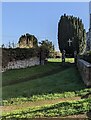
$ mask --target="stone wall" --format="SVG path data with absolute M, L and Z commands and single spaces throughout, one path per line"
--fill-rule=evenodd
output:
M 17 69 L 29 67 L 37 65 L 41 64 L 40 63 L 39 58 L 37 57 L 33 57 L 33 58 L 22 60 L 13 61 L 8 63 L 8 65 L 4 68 L 2 68 L 2 71 L 5 71 L 11 69 Z
M 80 73 L 85 84 L 85 85 L 89 87 L 90 85 L 91 87 L 91 64 L 81 59 L 78 59 L 77 63 L 78 69 Z

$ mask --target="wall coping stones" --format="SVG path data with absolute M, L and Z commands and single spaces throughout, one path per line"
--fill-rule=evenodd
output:
M 82 59 L 78 59 L 79 61 L 83 63 L 86 67 L 91 67 L 91 64 L 88 62 Z

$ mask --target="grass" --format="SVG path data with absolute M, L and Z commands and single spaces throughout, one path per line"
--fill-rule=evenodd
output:
M 86 88 L 76 67 L 73 63 L 74 61 L 74 59 L 68 58 L 67 60 L 66 58 L 66 63 L 64 64 L 61 63 L 61 59 L 48 59 L 48 63 L 44 65 L 41 65 L 23 69 L 15 70 L 10 70 L 3 73 L 3 85 L 2 89 L 3 105 L 7 106 L 8 105 L 17 105 L 22 104 L 25 102 L 27 102 L 32 101 L 33 103 L 36 101 L 47 100 L 51 100 L 59 98 L 66 98 L 73 97 L 82 96 L 90 92 L 91 92 L 91 88 Z M 38 114 L 42 114 L 44 117 L 46 113 L 43 112 L 43 113 L 35 111 L 36 112 L 32 113 L 33 115 L 38 116 Z M 53 113 L 51 114 L 50 108 L 51 107 L 47 108 L 49 112 L 48 115 L 51 116 L 55 116 L 55 114 Z M 57 108 L 56 111 L 57 111 L 62 108 Z M 66 116 L 67 111 L 64 113 Z M 24 110 L 23 109 L 22 116 L 24 112 Z M 40 109 L 39 111 L 41 111 L 41 106 Z M 31 111 L 32 111 L 31 107 L 30 110 Z M 84 111 L 82 107 L 83 113 Z M 71 113 L 70 111 L 69 115 Z M 74 114 L 76 113 L 74 112 L 73 112 Z M 25 116 L 28 117 L 28 115 Z M 30 116 L 30 111 L 29 114 Z M 6 117 L 6 112 L 5 115 Z M 64 107 L 66 107 L 65 105 Z M 35 108 L 36 110 L 36 107 Z M 20 114 L 19 115 L 20 117 Z
M 21 97 L 23 96 L 19 97 L 10 98 L 3 100 L 3 103 L 1 103 L 5 106 L 10 105 L 18 105 L 22 104 L 26 102 L 26 103 L 29 102 L 37 102 L 35 101 L 39 102 L 37 101 L 50 100 L 54 100 L 64 98 L 68 98 L 66 99 L 70 98 L 81 97 L 91 92 L 91 88 L 85 88 L 87 89 L 82 89 L 77 91 L 73 91 L 72 93 L 72 91 L 70 92 L 56 93 L 49 93 L 38 95 L 34 95 L 30 97 Z
M 54 59 L 56 58 L 49 58 L 48 61 L 51 62 L 62 62 L 62 59 L 60 58 Z M 66 58 L 65 61 L 66 62 L 74 63 L 74 58 Z
M 53 71 L 56 72 L 57 69 L 57 72 L 60 68 L 60 63 L 46 63 L 48 64 L 36 66 L 28 68 L 23 69 L 19 69 L 9 70 L 3 73 L 2 76 L 3 81 L 2 82 L 3 86 L 8 86 L 6 85 L 14 84 L 18 82 L 26 81 L 27 79 L 31 79 L 32 78 L 33 79 L 41 77 L 45 75 L 47 76 L 47 74 Z
M 34 95 L 46 94 L 51 93 L 59 93 L 71 91 L 80 90 L 84 88 L 85 88 L 85 87 L 79 75 L 77 70 L 73 67 L 74 68 L 70 68 L 60 72 L 53 75 L 47 76 L 42 78 L 34 79 L 36 80 L 31 80 L 26 82 L 20 83 L 13 85 L 9 86 L 11 85 L 6 86 L 2 88 L 3 92 L 3 99 L 7 98 L 18 97 L 20 96 L 25 97 L 30 97 Z
M 82 113 L 81 114 L 90 110 L 91 108 L 90 103 L 91 105 L 91 98 L 89 99 L 76 101 L 72 102 L 74 101 L 67 102 L 63 102 L 52 105 L 48 105 L 40 107 L 37 107 L 33 108 L 29 107 L 27 108 L 28 109 L 24 108 L 21 110 L 13 111 L 9 113 L 5 114 L 7 113 L 3 113 L 3 115 L 2 119 L 9 118 L 38 118 L 43 117 L 41 118 L 46 117 L 55 117 L 64 116 L 76 114 Z
M 48 63 L 44 65 L 41 65 L 28 68 L 23 69 L 19 69 L 9 70 L 3 73 L 2 72 L 2 77 L 3 81 L 2 82 L 3 86 L 10 85 L 11 83 L 15 83 L 14 84 L 18 82 L 16 81 L 21 82 L 23 78 L 25 82 L 25 78 L 26 79 L 32 78 L 33 80 L 33 77 L 39 78 L 38 77 L 46 75 L 47 77 L 48 73 L 52 72 L 50 71 L 54 72 L 52 71 L 56 72 L 57 71 L 58 72 L 60 68 L 60 66 L 62 70 L 61 63 L 60 64 L 61 60 L 62 59 L 56 59 L 50 58 L 52 59 L 48 59 Z M 71 62 L 75 60 L 72 58 L 73 59 L 67 58 L 66 57 L 66 62 Z
M 3 99 L 15 98 L 15 97 L 19 98 L 20 97 L 31 97 L 35 95 L 39 95 L 60 93 L 61 94 L 65 92 L 73 92 L 79 90 L 86 88 L 85 87 L 77 70 L 75 67 L 75 66 L 67 64 L 64 66 L 62 66 L 62 64 L 58 62 L 54 62 L 54 59 L 49 59 L 48 62 L 49 60 L 48 64 L 43 65 L 41 66 L 37 66 L 29 68 L 22 69 L 16 70 L 10 70 L 3 73 L 3 79 L 4 83 L 8 86 L 3 86 L 2 90 L 3 94 Z M 35 78 L 34 80 L 30 79 L 32 78 L 33 75 Z M 60 60 L 62 59 L 55 59 L 55 61 Z M 21 82 L 24 77 L 24 81 L 23 83 Z M 71 63 L 73 60 L 74 59 L 70 59 Z M 14 84 L 10 85 L 10 83 L 14 83 Z M 14 81 L 17 83 L 15 85 Z M 19 81 L 19 83 L 18 83 L 15 81 Z M 38 76 L 41 75 L 41 77 Z M 52 70 L 52 74 L 51 72 Z M 66 60 L 67 62 L 67 59 Z

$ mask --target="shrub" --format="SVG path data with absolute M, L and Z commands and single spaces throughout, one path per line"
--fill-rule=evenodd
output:
M 85 54 L 77 56 L 79 57 L 79 58 L 84 60 L 90 63 L 91 63 L 91 51 L 87 51 Z
M 29 49 L 25 48 L 13 48 L 15 49 L 9 48 L 3 48 L 2 51 L 2 67 L 6 67 L 8 63 L 8 62 L 16 60 L 21 60 L 28 59 L 32 57 L 38 56 L 39 52 L 38 48 L 27 48 Z

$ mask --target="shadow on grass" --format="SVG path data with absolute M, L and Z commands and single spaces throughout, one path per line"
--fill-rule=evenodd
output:
M 35 75 L 35 74 L 31 76 L 25 77 L 27 78 L 22 78 L 14 79 L 9 82 L 6 81 L 6 82 L 2 80 L 2 86 L 14 85 L 15 84 L 28 81 L 33 80 L 40 78 L 41 78 L 55 74 L 60 72 L 61 71 L 68 69 L 66 68 L 74 67 L 74 63 L 67 63 L 69 62 L 65 63 L 52 62 L 48 62 L 46 65 L 50 64 L 55 67 L 55 68 L 52 69 L 44 72 L 39 73 Z M 11 71 L 13 72 L 13 70 L 8 70 Z M 36 73 L 36 68 L 35 71 Z M 50 66 L 49 65 L 49 67 L 50 67 Z M 56 68 L 56 67 L 57 67 L 58 68 Z M 30 67 L 30 69 L 31 69 L 31 68 Z
M 91 110 L 90 110 L 85 114 L 87 115 L 89 119 L 87 120 L 91 120 Z
M 70 62 L 62 63 L 55 62 L 51 63 L 47 63 L 46 65 L 51 64 L 53 66 L 54 64 L 54 68 L 50 70 L 43 73 L 38 74 L 35 76 L 36 75 L 26 78 L 25 78 L 21 80 L 19 80 L 19 79 L 12 82 L 7 85 L 9 86 L 2 85 L 4 86 L 3 91 L 3 98 L 7 98 L 18 97 L 22 96 L 25 97 L 30 97 L 34 95 L 51 94 L 67 92 L 72 92 L 81 90 L 85 88 L 85 86 L 74 63 L 68 63 Z M 20 84 L 17 84 L 18 83 Z

